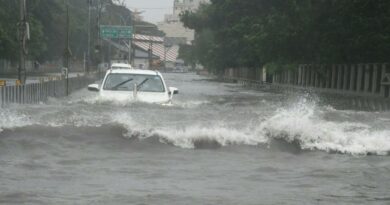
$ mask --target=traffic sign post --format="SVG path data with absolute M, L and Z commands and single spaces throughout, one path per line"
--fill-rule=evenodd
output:
M 100 29 L 101 38 L 116 39 L 131 39 L 132 37 L 132 27 L 130 26 L 114 26 L 106 25 L 102 25 L 101 24 Z

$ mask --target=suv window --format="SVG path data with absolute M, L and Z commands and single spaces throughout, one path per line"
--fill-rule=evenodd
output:
M 141 92 L 165 92 L 165 90 L 164 85 L 160 76 L 156 75 L 147 75 L 127 74 L 109 74 L 104 84 L 103 88 L 104 90 L 123 91 L 133 91 L 135 85 L 137 86 L 137 90 Z

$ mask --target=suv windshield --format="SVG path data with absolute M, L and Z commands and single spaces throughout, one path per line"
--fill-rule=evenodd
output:
M 126 74 L 109 74 L 105 82 L 103 89 L 106 90 L 130 91 L 134 91 L 134 85 L 138 86 L 137 87 L 137 90 L 141 92 L 165 92 L 165 89 L 161 79 L 158 75 L 148 75 Z

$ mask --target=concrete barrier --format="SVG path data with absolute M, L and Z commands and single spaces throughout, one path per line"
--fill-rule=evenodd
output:
M 261 78 L 253 78 L 253 76 L 246 76 L 251 73 L 247 68 L 243 69 L 232 68 L 225 72 L 225 80 L 232 82 L 237 82 L 244 86 L 252 88 L 258 88 L 271 87 L 282 90 L 294 92 L 304 90 L 309 90 L 319 93 L 334 94 L 338 96 L 345 96 L 350 99 L 349 103 L 360 109 L 386 110 L 390 109 L 390 64 L 357 64 L 347 65 L 300 65 L 296 70 L 290 70 L 274 73 L 271 78 L 272 84 L 265 83 L 265 79 L 269 77 L 264 78 L 265 69 L 261 72 L 255 73 L 263 73 Z
M 0 105 L 4 106 L 8 104 L 36 104 L 47 101 L 48 97 L 63 97 L 67 95 L 66 87 L 67 79 L 56 79 L 54 80 L 46 81 L 42 81 L 38 83 L 10 86 L 4 86 L 0 87 Z M 73 78 L 68 78 L 68 89 L 69 93 L 73 92 L 87 86 L 89 84 L 94 82 L 99 79 L 101 75 L 98 73 L 94 73 L 85 76 L 81 76 Z
M 329 89 L 330 92 L 335 91 L 338 93 L 341 92 L 354 93 L 361 96 L 367 95 L 368 96 L 378 96 L 386 98 L 389 98 L 390 94 L 390 68 L 389 64 L 356 64 L 352 65 L 302 65 L 296 70 L 292 70 L 275 73 L 273 77 L 273 84 L 283 84 L 296 86 L 300 86 L 312 89 Z

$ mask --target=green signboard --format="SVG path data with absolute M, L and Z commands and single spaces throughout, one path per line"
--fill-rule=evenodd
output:
M 128 39 L 132 38 L 132 27 L 128 26 L 117 26 L 101 25 L 100 28 L 100 34 L 102 38 L 116 39 L 120 38 L 124 39 Z

